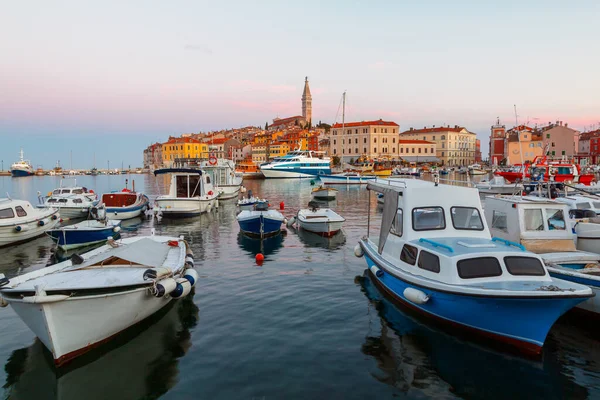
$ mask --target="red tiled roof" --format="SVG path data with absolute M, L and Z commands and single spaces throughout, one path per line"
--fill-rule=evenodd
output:
M 168 141 L 162 144 L 166 144 L 185 143 L 195 143 L 199 144 L 201 143 L 199 140 L 188 137 L 170 137 Z
M 381 120 L 367 121 L 356 122 L 344 123 L 345 124 L 338 123 L 334 124 L 331 128 L 353 127 L 366 126 L 394 126 L 398 127 L 399 125 L 394 122 L 388 121 L 384 121 L 380 119 Z
M 401 144 L 435 144 L 435 142 L 428 141 L 422 140 L 398 140 L 398 143 Z
M 459 132 L 466 128 L 458 126 L 454 126 L 456 127 L 436 127 L 420 129 L 413 129 L 406 131 L 402 132 L 401 134 L 419 134 L 426 133 L 447 132 Z
M 212 140 L 205 142 L 208 144 L 222 144 L 231 139 L 228 138 L 220 138 L 216 139 L 210 139 Z

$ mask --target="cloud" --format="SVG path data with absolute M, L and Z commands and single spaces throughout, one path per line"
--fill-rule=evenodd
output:
M 189 45 L 185 45 L 184 48 L 185 50 L 194 51 L 199 51 L 205 54 L 209 55 L 213 55 L 213 53 L 212 49 L 209 48 L 201 45 L 187 44 Z

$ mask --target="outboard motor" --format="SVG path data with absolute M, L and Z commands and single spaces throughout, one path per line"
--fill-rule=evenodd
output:
M 256 211 L 268 211 L 268 203 L 264 201 L 260 201 L 255 204 L 254 209 Z

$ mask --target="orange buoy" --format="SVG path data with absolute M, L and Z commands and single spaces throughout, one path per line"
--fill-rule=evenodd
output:
M 281 201 L 279 206 L 280 208 L 280 210 L 284 210 L 285 206 L 284 201 Z
M 256 260 L 257 264 L 261 264 L 264 260 L 265 257 L 264 256 L 262 253 L 258 253 L 255 258 L 256 258 Z

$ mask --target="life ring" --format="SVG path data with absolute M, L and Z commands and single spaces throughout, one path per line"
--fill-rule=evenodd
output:
M 210 165 L 213 165 L 217 164 L 217 159 L 215 155 L 212 155 L 209 157 L 209 161 Z

